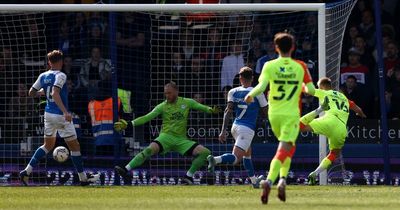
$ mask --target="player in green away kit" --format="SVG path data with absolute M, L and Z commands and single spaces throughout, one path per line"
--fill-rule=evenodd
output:
M 272 185 L 280 174 L 280 178 L 277 186 L 278 190 L 278 198 L 282 201 L 286 201 L 286 178 L 290 169 L 291 159 L 295 150 L 295 143 L 299 133 L 300 110 L 299 105 L 303 82 L 305 86 L 306 93 L 314 94 L 315 88 L 305 62 L 292 59 L 291 55 L 294 50 L 294 37 L 287 33 L 277 33 L 274 38 L 274 42 L 276 50 L 279 54 L 279 58 L 270 61 L 264 64 L 259 80 L 259 84 L 246 96 L 245 101 L 248 103 L 252 102 L 254 97 L 264 92 L 269 83 L 270 89 L 268 99 L 269 105 L 268 116 L 274 134 L 280 142 L 275 155 L 270 164 L 270 169 L 266 181 L 261 184 L 263 189 L 261 199 L 263 204 L 268 203 L 268 198 Z
M 166 100 L 158 105 L 149 113 L 132 121 L 131 122 L 133 126 L 137 126 L 145 124 L 157 116 L 161 115 L 163 120 L 161 133 L 150 145 L 137 155 L 124 167 L 116 166 L 115 169 L 124 179 L 130 179 L 129 171 L 143 164 L 145 160 L 158 153 L 165 154 L 171 151 L 177 152 L 183 155 L 190 155 L 195 157 L 190 168 L 182 181 L 188 185 L 193 184 L 193 174 L 206 163 L 207 156 L 211 154 L 210 150 L 187 138 L 187 123 L 189 112 L 192 109 L 215 114 L 221 111 L 217 106 L 212 108 L 201 104 L 192 99 L 180 97 L 178 97 L 178 88 L 175 83 L 171 82 L 164 86 L 164 92 Z M 127 128 L 128 124 L 129 123 L 122 119 L 117 122 L 114 125 L 115 130 L 120 131 Z
M 316 89 L 314 94 L 310 94 L 318 98 L 321 106 L 315 110 L 303 116 L 300 120 L 300 128 L 302 132 L 310 131 L 317 134 L 325 135 L 328 139 L 329 148 L 330 152 L 321 162 L 315 171 L 311 172 L 308 177 L 310 185 L 315 185 L 317 175 L 324 170 L 329 168 L 333 161 L 340 155 L 342 147 L 343 147 L 347 136 L 347 130 L 346 126 L 349 114 L 349 110 L 355 111 L 360 117 L 364 118 L 366 117 L 361 108 L 356 105 L 353 101 L 347 99 L 345 95 L 332 89 L 331 79 L 325 77 L 318 80 L 318 85 L 319 89 Z M 315 119 L 323 110 L 326 113 L 322 117 Z

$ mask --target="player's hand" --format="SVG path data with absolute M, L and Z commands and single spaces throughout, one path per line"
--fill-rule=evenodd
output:
M 248 95 L 246 95 L 244 101 L 248 104 L 252 103 L 254 100 L 252 96 Z
M 127 121 L 123 120 L 125 119 L 120 119 L 119 121 L 114 123 L 114 129 L 119 132 L 126 129 L 128 124 Z
M 71 122 L 72 121 L 72 117 L 71 113 L 67 112 L 65 114 L 64 112 L 64 117 L 66 121 Z
M 217 106 L 214 105 L 211 109 L 211 113 L 213 114 L 217 114 L 221 112 L 221 109 Z
M 219 142 L 221 143 L 225 143 L 226 141 L 226 132 L 221 132 L 218 138 Z

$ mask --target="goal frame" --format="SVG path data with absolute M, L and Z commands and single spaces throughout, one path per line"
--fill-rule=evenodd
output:
M 184 12 L 197 11 L 250 11 L 254 12 L 271 11 L 285 11 L 289 12 L 300 11 L 313 11 L 318 13 L 317 17 L 318 25 L 318 74 L 320 78 L 326 76 L 326 12 L 325 3 L 282 3 L 260 4 L 262 3 L 250 4 L 244 4 L 1 4 L 1 11 L 14 12 L 96 12 L 167 12 L 180 11 Z M 327 155 L 327 141 L 325 136 L 319 135 L 319 162 Z M 326 170 L 320 174 L 320 185 L 327 185 L 327 173 Z

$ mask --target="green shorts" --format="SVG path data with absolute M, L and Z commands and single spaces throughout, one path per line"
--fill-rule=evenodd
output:
M 331 150 L 336 149 L 340 149 L 344 146 L 345 140 L 347 136 L 347 130 L 346 125 L 335 116 L 331 115 L 323 115 L 325 116 L 312 120 L 309 124 L 309 125 L 312 129 L 314 133 L 324 135 L 328 138 L 329 148 Z
M 273 132 L 279 141 L 293 143 L 293 146 L 294 145 L 297 139 L 299 132 L 299 121 L 300 117 L 296 117 L 283 115 L 269 115 L 269 119 L 271 126 Z
M 185 137 L 178 137 L 164 133 L 161 133 L 156 139 L 154 142 L 158 144 L 160 148 L 159 154 L 165 154 L 169 152 L 177 152 L 181 154 L 182 155 L 186 155 L 190 156 L 192 155 L 192 151 L 199 145 L 198 143 L 188 139 Z

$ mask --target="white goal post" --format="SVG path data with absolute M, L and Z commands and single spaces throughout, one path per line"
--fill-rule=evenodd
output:
M 312 11 L 317 12 L 318 30 L 318 71 L 319 77 L 327 76 L 327 71 L 336 72 L 336 75 L 339 71 L 340 57 L 340 48 L 339 51 L 339 55 L 334 55 L 335 62 L 334 69 L 327 69 L 327 53 L 326 45 L 327 35 L 326 4 L 322 3 L 287 3 L 283 4 L 276 3 L 272 4 L 78 4 L 1 4 L 1 12 L 4 13 L 5 11 L 10 13 L 15 12 L 94 12 L 92 11 L 101 12 L 173 12 L 175 11 L 184 12 L 220 11 L 246 11 L 255 12 L 278 11 L 290 12 L 297 11 Z M 319 159 L 320 161 L 327 155 L 327 142 L 325 137 L 321 136 L 319 138 Z M 327 174 L 326 171 L 320 175 L 320 185 L 327 185 Z M 353 8 L 355 0 L 345 0 L 342 2 L 351 2 Z M 341 33 L 341 37 L 343 37 L 344 29 Z M 346 24 L 348 16 L 347 14 L 346 21 L 343 23 Z

